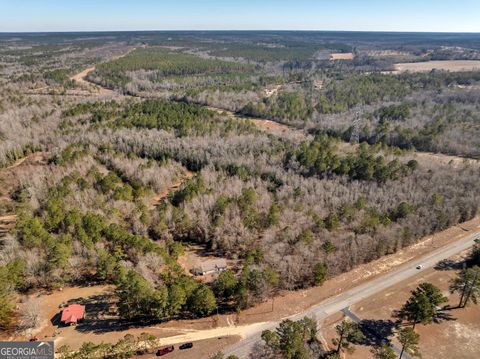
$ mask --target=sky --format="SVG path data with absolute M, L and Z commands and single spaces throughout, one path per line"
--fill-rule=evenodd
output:
M 393 31 L 451 32 L 480 32 L 480 0 L 328 0 L 140 0 L 0 0 L 0 32 L 69 31 L 187 30 L 316 30 Z

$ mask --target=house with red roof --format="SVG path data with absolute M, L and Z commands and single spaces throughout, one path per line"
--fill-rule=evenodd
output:
M 85 315 L 85 306 L 83 305 L 76 304 L 72 304 L 62 310 L 61 321 L 63 323 L 69 325 L 73 325 L 78 323 L 78 321 L 84 319 Z

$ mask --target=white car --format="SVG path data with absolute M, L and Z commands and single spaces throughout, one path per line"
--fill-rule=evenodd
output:
M 423 265 L 422 264 L 418 264 L 416 267 L 417 270 L 419 270 L 423 269 Z

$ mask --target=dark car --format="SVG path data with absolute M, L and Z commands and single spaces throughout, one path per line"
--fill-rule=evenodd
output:
M 136 355 L 144 355 L 152 353 L 152 351 L 148 349 L 139 349 L 136 351 Z
M 167 347 L 159 349 L 158 350 L 156 353 L 156 356 L 161 356 L 165 355 L 174 351 L 174 347 L 172 346 L 168 347 Z
M 179 346 L 180 351 L 181 350 L 190 349 L 193 347 L 193 343 L 189 342 L 191 343 L 185 343 Z

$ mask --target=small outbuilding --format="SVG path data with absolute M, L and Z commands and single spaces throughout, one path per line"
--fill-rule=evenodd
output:
M 79 321 L 85 318 L 85 307 L 84 305 L 76 304 L 72 304 L 63 309 L 61 317 L 61 322 L 67 325 L 74 325 L 78 323 L 78 321 Z
M 227 263 L 225 259 L 219 258 L 217 259 L 211 259 L 203 262 L 197 266 L 196 266 L 190 271 L 195 275 L 200 276 L 214 273 L 218 273 L 226 270 L 227 268 Z

